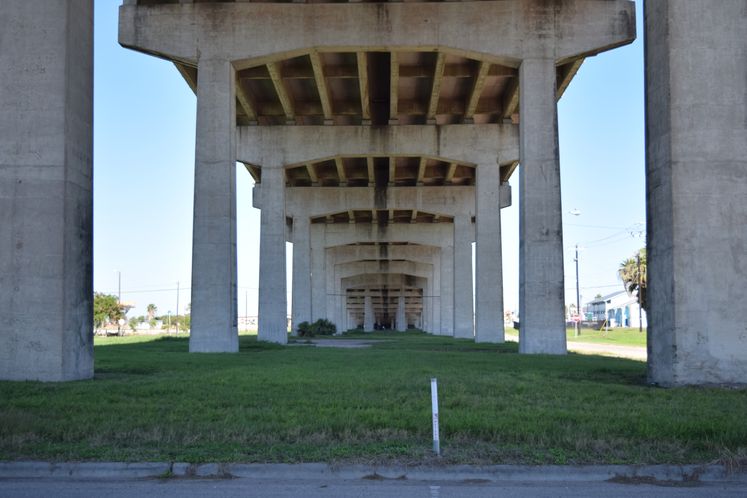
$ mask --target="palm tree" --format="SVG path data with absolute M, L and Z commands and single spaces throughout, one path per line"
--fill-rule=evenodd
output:
M 157 308 L 155 304 L 148 304 L 146 310 L 147 308 L 147 313 L 148 319 L 149 321 L 154 319 L 157 311 Z
M 630 294 L 637 291 L 639 305 L 648 312 L 646 295 L 647 287 L 647 268 L 646 249 L 642 248 L 638 252 L 635 257 L 625 259 L 620 265 L 618 274 L 624 285 L 626 291 Z

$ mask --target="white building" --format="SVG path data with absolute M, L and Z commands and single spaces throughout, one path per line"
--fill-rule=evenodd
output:
M 594 300 L 590 302 L 586 305 L 586 316 L 592 320 L 601 322 L 607 320 L 609 326 L 614 327 L 627 327 L 638 328 L 641 321 L 643 327 L 647 327 L 646 311 L 641 309 L 639 315 L 639 307 L 636 294 L 629 294 L 625 291 L 619 291 Z

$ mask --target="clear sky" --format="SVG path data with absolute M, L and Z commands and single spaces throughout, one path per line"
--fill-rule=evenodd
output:
M 95 0 L 94 249 L 94 290 L 117 294 L 120 273 L 122 300 L 137 304 L 128 316 L 142 315 L 148 303 L 157 304 L 160 313 L 176 312 L 178 282 L 180 289 L 179 309 L 182 314 L 190 300 L 192 216 L 195 121 L 195 97 L 171 63 L 122 48 L 117 43 L 118 0 Z M 639 39 L 633 44 L 586 60 L 559 104 L 559 122 L 564 233 L 566 303 L 575 303 L 574 245 L 580 245 L 581 302 L 623 289 L 616 273 L 619 263 L 645 244 L 645 214 L 642 5 L 637 1 Z M 259 212 L 251 207 L 252 177 L 242 168 L 237 169 L 237 197 L 239 314 L 256 314 L 258 276 Z M 506 309 L 518 310 L 518 175 L 512 178 L 514 206 L 503 210 L 504 297 Z

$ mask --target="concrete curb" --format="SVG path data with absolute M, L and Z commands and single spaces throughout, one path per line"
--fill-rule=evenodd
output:
M 723 465 L 628 465 L 544 466 L 503 465 L 487 466 L 448 466 L 440 467 L 418 466 L 409 467 L 398 466 L 332 465 L 319 463 L 295 464 L 200 464 L 157 462 L 153 463 L 93 462 L 71 463 L 29 462 L 0 462 L 0 479 L 43 479 L 47 478 L 94 479 L 198 478 L 225 478 L 303 480 L 386 480 L 404 479 L 418 481 L 499 482 L 503 481 L 526 482 L 592 482 L 609 481 L 639 483 L 747 482 L 747 470 L 731 471 Z

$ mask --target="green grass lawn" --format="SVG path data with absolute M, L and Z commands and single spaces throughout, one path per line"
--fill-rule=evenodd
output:
M 575 337 L 575 332 L 573 328 L 567 328 L 567 337 L 568 341 L 611 344 L 627 346 L 641 346 L 645 347 L 647 343 L 647 336 L 645 328 L 642 333 L 636 328 L 611 328 L 607 331 L 581 328 L 579 337 Z
M 618 345 L 629 346 L 638 346 L 645 347 L 647 343 L 647 338 L 646 331 L 641 332 L 636 328 L 612 328 L 607 331 L 601 330 L 582 328 L 578 337 L 575 337 L 575 330 L 572 328 L 566 328 L 567 341 Z M 511 328 L 506 328 L 506 334 L 515 338 L 518 336 L 518 331 Z
M 432 463 L 429 378 L 439 378 L 443 463 L 633 463 L 737 461 L 747 458 L 747 390 L 700 388 L 659 389 L 645 385 L 645 365 L 637 361 L 572 354 L 561 357 L 517 355 L 516 344 L 479 345 L 470 341 L 416 334 L 376 333 L 365 338 L 383 339 L 368 349 L 315 348 L 301 345 L 288 347 L 259 343 L 254 336 L 240 336 L 240 354 L 187 354 L 188 340 L 182 337 L 132 337 L 96 339 L 96 372 L 94 380 L 66 383 L 0 382 L 0 460 L 29 459 L 58 460 L 142 460 L 264 462 Z

